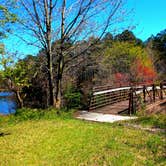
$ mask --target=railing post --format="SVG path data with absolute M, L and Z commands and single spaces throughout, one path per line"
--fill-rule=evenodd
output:
M 129 98 L 129 112 L 128 112 L 130 116 L 132 112 L 133 113 L 134 113 L 133 104 L 133 88 L 130 89 Z
M 152 87 L 153 95 L 153 102 L 155 102 L 155 85 L 153 83 Z
M 144 104 L 146 101 L 146 91 L 145 90 L 146 88 L 144 84 L 143 89 L 143 98 Z
M 163 85 L 164 84 L 160 83 L 160 99 L 163 100 Z
M 129 96 L 129 105 L 128 114 L 131 115 L 131 91 L 130 89 Z
M 131 90 L 130 88 L 129 93 L 128 95 L 129 99 L 128 112 L 128 114 L 130 114 L 130 110 L 131 106 L 130 108 L 131 102 Z
M 132 103 L 131 108 L 131 113 L 134 114 L 134 94 L 133 96 L 134 91 L 132 87 L 132 95 L 131 93 L 132 101 L 131 105 Z

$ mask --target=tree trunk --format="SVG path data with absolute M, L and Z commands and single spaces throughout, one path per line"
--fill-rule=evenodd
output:
M 53 67 L 52 69 L 53 64 L 52 59 L 52 54 L 50 50 L 47 54 L 48 62 L 48 74 L 49 88 L 49 105 L 54 106 L 55 106 L 55 96 L 54 98 L 55 94 L 54 86 L 53 71 Z
M 66 0 L 63 0 L 62 4 L 61 17 L 61 34 L 60 47 L 60 51 L 58 61 L 57 75 L 56 86 L 56 108 L 61 108 L 63 107 L 62 94 L 62 79 L 64 64 L 64 53 L 63 55 L 64 50 L 65 36 L 64 32 L 65 20 L 65 12 L 66 4 Z
M 62 93 L 62 80 L 63 74 L 64 62 L 63 58 L 64 58 L 62 53 L 61 51 L 60 57 L 58 63 L 58 67 L 56 83 L 56 89 L 55 102 L 56 109 L 57 107 L 58 109 L 63 107 L 63 101 L 62 96 L 63 98 Z
M 46 46 L 47 56 L 48 73 L 49 89 L 49 105 L 54 106 L 55 106 L 55 99 L 54 101 L 55 97 L 54 84 L 53 67 L 53 56 L 51 46 L 52 42 L 51 44 L 52 34 L 52 24 L 51 26 L 52 20 L 52 0 L 50 0 L 50 2 L 49 7 L 47 1 L 45 0 L 44 3 L 45 12 L 46 26 L 46 44 L 47 42 Z
M 19 106 L 19 108 L 23 108 L 24 104 L 23 103 L 23 99 L 22 99 L 20 94 L 19 91 L 17 91 L 15 92 L 16 96 Z
M 59 77 L 57 80 L 56 87 L 56 91 L 55 104 L 56 108 L 58 108 L 58 109 L 62 108 L 62 79 Z

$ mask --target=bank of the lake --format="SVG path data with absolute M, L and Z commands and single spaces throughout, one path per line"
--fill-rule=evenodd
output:
M 6 115 L 14 113 L 16 110 L 16 104 L 15 100 L 13 96 L 13 93 L 9 92 L 0 92 L 0 114 L 2 115 Z

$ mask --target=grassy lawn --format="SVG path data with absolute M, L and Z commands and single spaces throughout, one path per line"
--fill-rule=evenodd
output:
M 159 113 L 157 114 L 158 113 L 154 114 L 156 113 L 150 114 L 144 114 L 138 113 L 140 114 L 136 114 L 137 118 L 138 119 L 134 119 L 129 121 L 124 121 L 118 122 L 116 123 L 121 125 L 125 124 L 128 124 L 132 126 L 132 125 L 136 125 L 137 127 L 137 125 L 143 128 L 156 129 L 166 130 L 166 114 L 162 114 L 164 113 L 160 114 Z
M 39 166 L 76 166 L 80 165 L 89 166 L 101 166 L 105 165 L 120 166 L 140 166 L 144 165 L 148 166 L 159 165 L 166 165 L 164 153 L 165 151 L 164 144 L 165 142 L 163 134 L 154 134 L 139 130 L 129 128 L 116 124 L 98 123 L 82 121 L 73 119 L 68 113 L 64 113 L 60 116 L 55 115 L 55 113 L 51 111 L 47 113 L 39 113 L 36 111 L 27 111 L 27 113 L 21 113 L 15 116 L 7 117 L 0 117 L 0 133 L 4 133 L 4 135 L 0 137 L 0 166 L 32 166 L 30 165 Z
M 139 118 L 131 121 L 130 122 L 130 123 L 135 124 L 136 124 L 140 125 L 144 127 L 155 128 L 166 129 L 166 115 L 160 114 L 151 114 L 153 115 L 148 115 L 137 117 Z

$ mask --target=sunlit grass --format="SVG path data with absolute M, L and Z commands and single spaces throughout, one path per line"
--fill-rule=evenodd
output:
M 144 131 L 131 129 L 116 124 L 98 123 L 75 120 L 66 114 L 58 118 L 56 114 L 51 115 L 56 117 L 48 118 L 44 117 L 39 119 L 14 121 L 1 119 L 1 123 L 0 132 L 4 132 L 4 136 L 0 137 L 0 165 L 4 166 L 31 165 L 39 166 L 37 165 L 74 166 L 81 165 L 100 166 L 107 165 L 120 166 L 143 165 L 165 165 L 164 156 L 164 136 L 152 134 Z
M 153 113 L 155 114 L 143 114 L 145 115 L 139 114 L 137 115 L 137 119 L 132 120 L 130 121 L 126 121 L 120 122 L 120 124 L 124 124 L 125 123 L 130 124 L 139 125 L 143 127 L 149 128 L 153 128 L 166 129 L 166 114 L 157 114 Z

